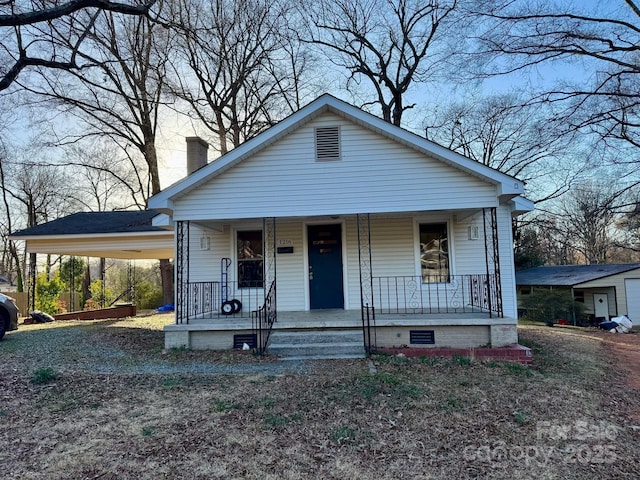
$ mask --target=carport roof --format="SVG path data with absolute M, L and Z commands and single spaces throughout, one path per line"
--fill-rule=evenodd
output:
M 526 286 L 564 286 L 569 287 L 636 269 L 640 267 L 640 263 L 632 263 L 630 264 L 612 264 L 578 265 L 544 266 L 523 270 L 516 273 L 516 284 Z
M 153 259 L 174 258 L 174 231 L 170 228 L 166 229 L 153 224 L 153 220 L 159 213 L 153 209 L 143 211 L 80 212 L 43 224 L 16 232 L 10 236 L 14 240 L 25 240 L 27 252 L 35 253 L 129 259 Z
M 152 225 L 152 219 L 160 213 L 154 210 L 142 210 L 140 211 L 83 212 L 73 214 L 36 226 L 15 232 L 12 237 L 16 239 L 33 236 L 83 234 L 152 232 L 154 231 L 161 232 L 166 230 Z

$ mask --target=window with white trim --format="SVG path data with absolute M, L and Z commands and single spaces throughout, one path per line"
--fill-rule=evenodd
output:
M 263 281 L 263 243 L 261 230 L 251 230 L 249 231 L 238 231 L 236 235 L 237 239 L 237 268 L 238 288 L 262 288 L 264 284 Z
M 440 222 L 438 223 L 419 223 L 419 238 L 420 268 L 422 283 L 445 283 L 450 281 L 450 269 L 447 222 Z

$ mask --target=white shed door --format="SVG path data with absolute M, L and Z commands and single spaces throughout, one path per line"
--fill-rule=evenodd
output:
M 600 294 L 594 293 L 593 296 L 594 303 L 595 317 L 605 318 L 607 321 L 609 318 L 609 312 L 608 299 L 607 294 Z
M 634 324 L 640 324 L 640 279 L 625 279 L 625 290 L 626 294 L 627 316 L 631 319 Z

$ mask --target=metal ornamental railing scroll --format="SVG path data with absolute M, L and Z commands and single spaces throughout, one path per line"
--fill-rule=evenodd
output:
M 274 280 L 270 287 L 263 306 L 252 312 L 252 322 L 253 330 L 256 336 L 256 350 L 258 354 L 262 355 L 266 353 L 268 346 L 269 339 L 273 325 L 277 319 L 276 300 L 276 283 Z
M 496 275 L 476 274 L 478 275 L 448 275 L 438 279 L 430 278 L 428 283 L 424 283 L 421 276 L 395 276 L 373 277 L 373 288 L 375 300 L 375 312 L 380 315 L 391 314 L 431 314 L 454 313 L 488 313 L 493 316 L 502 317 L 502 305 L 495 300 L 499 297 L 497 290 L 498 286 L 498 279 Z

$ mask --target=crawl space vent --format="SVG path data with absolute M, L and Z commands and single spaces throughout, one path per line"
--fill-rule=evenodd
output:
M 333 161 L 340 160 L 340 128 L 336 126 L 334 127 L 318 127 L 315 132 L 316 136 L 316 161 Z
M 256 334 L 236 334 L 233 338 L 233 349 L 242 349 L 244 343 L 248 344 L 250 348 L 257 348 L 257 338 Z
M 410 330 L 410 344 L 435 344 L 434 330 Z

